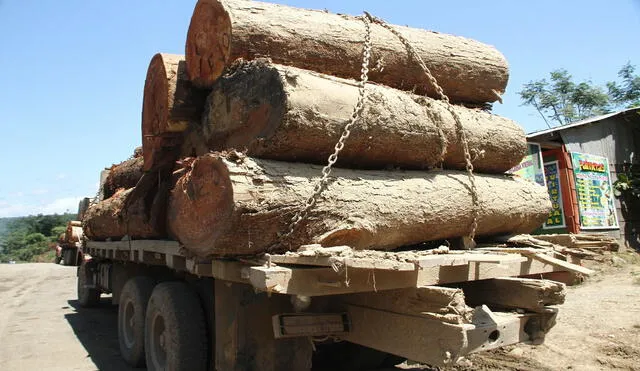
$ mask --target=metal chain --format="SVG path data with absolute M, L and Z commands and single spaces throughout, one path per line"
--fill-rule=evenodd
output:
M 365 13 L 372 23 L 378 24 L 388 30 L 398 38 L 405 47 L 409 53 L 419 64 L 431 84 L 435 90 L 440 99 L 445 102 L 446 107 L 454 119 L 456 126 L 457 135 L 463 146 L 463 149 L 467 172 L 470 184 L 473 205 L 472 214 L 473 219 L 469 235 L 470 240 L 474 240 L 478 224 L 478 215 L 480 205 L 473 171 L 474 169 L 468 144 L 467 137 L 460 119 L 458 115 L 455 111 L 448 97 L 420 56 L 415 50 L 408 40 L 398 31 L 382 19 L 372 16 L 365 12 Z
M 333 165 L 337 162 L 339 153 L 343 150 L 346 141 L 349 137 L 351 133 L 351 129 L 356 123 L 360 117 L 363 110 L 366 96 L 366 85 L 368 81 L 369 65 L 372 50 L 370 25 L 371 19 L 367 16 L 363 16 L 362 19 L 365 25 L 365 34 L 363 55 L 360 80 L 358 84 L 359 96 L 349 121 L 344 127 L 341 135 L 334 147 L 334 151 L 328 158 L 328 163 L 322 170 L 322 176 L 315 186 L 312 195 L 308 197 L 303 208 L 298 211 L 293 217 L 290 222 L 287 232 L 281 235 L 278 242 L 281 243 L 295 231 L 297 227 L 308 215 L 310 211 L 317 203 L 318 199 L 324 190 L 326 188 Z

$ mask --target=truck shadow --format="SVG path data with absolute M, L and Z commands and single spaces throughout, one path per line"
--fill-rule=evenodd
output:
M 96 366 L 98 370 L 107 371 L 131 371 L 135 370 L 140 371 L 141 369 L 132 368 L 122 359 L 119 349 L 117 329 L 117 306 L 112 305 L 110 296 L 101 299 L 100 303 L 97 307 L 91 308 L 82 308 L 77 300 L 69 300 L 68 304 L 75 309 L 74 313 L 66 314 L 65 318 L 86 350 L 88 355 Z

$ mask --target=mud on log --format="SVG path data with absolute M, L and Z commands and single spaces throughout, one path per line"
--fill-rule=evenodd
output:
M 335 169 L 330 184 L 308 217 L 283 245 L 273 246 L 278 240 L 278 233 L 285 232 L 291 218 L 311 194 L 320 172 L 320 166 L 253 159 L 237 153 L 226 154 L 213 153 L 197 158 L 187 173 L 178 180 L 171 194 L 168 211 L 168 224 L 170 233 L 195 254 L 225 256 L 258 254 L 272 248 L 274 252 L 298 247 L 303 244 L 318 243 L 324 246 L 348 245 L 358 249 L 391 249 L 420 242 L 462 236 L 468 233 L 472 221 L 471 212 L 472 202 L 466 173 L 453 171 L 374 171 Z M 548 214 L 551 206 L 545 187 L 505 176 L 476 174 L 476 180 L 480 203 L 478 236 L 527 232 L 540 226 Z
M 252 1 L 236 1 L 200 0 L 196 5 L 189 27 L 186 46 L 186 60 L 189 77 L 197 86 L 210 87 L 221 74 L 226 66 L 238 58 L 252 59 L 256 57 L 269 57 L 275 62 L 342 77 L 358 79 L 360 75 L 365 26 L 362 20 L 356 17 Z M 393 26 L 408 40 L 430 69 L 446 94 L 455 102 L 492 102 L 498 100 L 505 89 L 508 79 L 508 65 L 503 55 L 493 47 L 470 39 L 413 28 Z M 394 34 L 374 23 L 371 27 L 373 47 L 370 76 L 372 81 L 400 89 L 435 96 L 433 88 L 418 65 Z
M 127 189 L 135 187 L 135 186 L 143 174 L 143 163 L 144 161 L 142 157 L 138 157 L 121 162 L 120 164 L 114 165 L 109 169 L 109 173 L 104 184 L 104 197 L 109 198 L 115 194 L 120 189 Z
M 159 53 L 154 56 L 149 65 L 145 82 L 144 90 L 142 116 L 142 148 L 144 159 L 144 171 L 149 170 L 156 164 L 155 155 L 162 151 L 163 146 L 170 146 L 174 144 L 172 137 L 185 130 L 190 122 L 200 120 L 203 105 L 206 98 L 206 91 L 195 88 L 188 79 L 186 75 L 184 56 Z
M 183 151 L 183 155 L 204 154 L 206 149 L 219 150 L 231 149 L 248 150 L 248 155 L 260 158 L 325 164 L 344 126 L 351 116 L 359 95 L 358 86 L 351 81 L 295 68 L 272 64 L 262 58 L 248 62 L 240 62 L 216 82 L 206 104 L 202 125 L 196 128 L 197 133 L 188 135 L 191 148 Z M 393 166 L 408 169 L 422 169 L 434 167 L 442 161 L 446 169 L 465 169 L 465 164 L 462 146 L 457 133 L 453 117 L 442 102 L 379 85 L 370 84 L 361 118 L 354 127 L 345 147 L 339 158 L 339 166 L 349 167 L 382 168 Z M 501 173 L 518 164 L 526 153 L 526 140 L 523 130 L 512 120 L 477 110 L 455 106 L 467 134 L 470 149 L 485 153 L 474 160 L 474 167 L 478 172 Z
M 126 199 L 133 189 L 128 189 L 119 191 L 110 198 L 99 202 L 88 209 L 83 220 L 83 230 L 85 235 L 92 240 L 104 240 L 110 238 L 117 241 L 126 235 L 133 239 L 155 238 L 164 237 L 152 225 L 148 220 L 145 210 L 144 199 L 140 199 L 133 203 L 124 211 L 123 207 Z

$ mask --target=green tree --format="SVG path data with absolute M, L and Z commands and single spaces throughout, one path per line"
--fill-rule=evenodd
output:
M 623 81 L 619 84 L 616 82 L 611 82 L 607 83 L 608 92 L 613 101 L 628 108 L 640 106 L 640 75 L 635 75 L 635 67 L 628 62 L 628 63 L 624 65 L 618 73 L 618 77 Z
M 555 70 L 550 73 L 549 80 L 545 79 L 531 81 L 523 86 L 519 94 L 524 105 L 531 106 L 535 108 L 549 127 L 553 124 L 563 125 L 590 117 L 610 112 L 617 109 L 640 105 L 640 76 L 635 75 L 635 67 L 628 62 L 618 73 L 621 82 L 610 82 L 606 84 L 606 89 L 587 81 L 576 83 L 568 71 L 563 69 Z

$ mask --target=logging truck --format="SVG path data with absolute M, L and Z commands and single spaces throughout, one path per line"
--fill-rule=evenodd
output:
M 508 79 L 507 61 L 495 48 L 475 41 L 429 31 L 389 25 L 372 16 L 352 17 L 258 2 L 198 0 L 187 33 L 185 56 L 158 53 L 150 61 L 144 88 L 142 114 L 142 150 L 102 175 L 98 201 L 83 214 L 83 261 L 78 269 L 77 292 L 80 305 L 93 306 L 107 293 L 118 307 L 117 329 L 121 354 L 129 364 L 155 370 L 294 370 L 369 370 L 390 367 L 408 360 L 433 366 L 456 365 L 468 354 L 518 343 L 540 343 L 554 324 L 558 305 L 564 301 L 565 280 L 591 273 L 580 266 L 555 258 L 553 249 L 510 248 L 487 237 L 532 232 L 545 221 L 551 209 L 547 188 L 502 174 L 520 162 L 527 152 L 525 132 L 515 122 L 477 109 L 500 99 Z M 486 240 L 474 249 L 455 249 L 450 246 L 472 246 L 475 235 Z
M 555 280 L 569 280 L 568 276 L 591 273 L 580 266 L 556 259 L 553 255 L 531 249 L 511 249 L 489 244 L 470 251 L 457 251 L 444 247 L 428 250 L 411 250 L 396 252 L 357 250 L 347 246 L 325 247 L 306 245 L 295 251 L 249 258 L 200 258 L 185 251 L 178 242 L 169 240 L 132 240 L 126 237 L 116 241 L 83 241 L 84 259 L 78 269 L 77 291 L 79 303 L 87 308 L 96 305 L 102 294 L 111 294 L 111 303 L 119 305 L 117 324 L 119 345 L 123 358 L 133 366 L 146 365 L 149 370 L 369 370 L 398 364 L 406 359 L 434 366 L 453 365 L 468 354 L 517 343 L 540 343 L 554 323 L 557 313 L 556 305 L 564 302 L 565 284 L 543 278 L 551 275 Z

